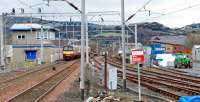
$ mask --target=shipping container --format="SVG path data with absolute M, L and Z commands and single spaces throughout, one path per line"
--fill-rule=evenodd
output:
M 194 61 L 200 61 L 200 45 L 194 45 L 194 46 L 192 50 L 192 57 Z
M 156 61 L 157 61 L 159 66 L 164 67 L 174 67 L 174 63 L 175 57 L 173 54 L 157 54 L 156 57 Z
M 182 96 L 180 97 L 178 102 L 200 102 L 200 96 Z
M 155 43 L 156 44 L 152 44 L 151 47 L 152 51 L 151 49 L 151 54 L 154 55 L 158 54 L 162 54 L 166 52 L 166 49 L 162 47 L 161 48 L 161 44 Z

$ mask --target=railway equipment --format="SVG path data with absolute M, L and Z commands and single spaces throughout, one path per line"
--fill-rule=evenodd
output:
M 192 68 L 192 60 L 191 62 L 190 58 L 188 58 L 185 54 L 177 53 L 179 54 L 175 54 L 175 58 L 174 65 L 175 68 L 179 68 L 183 67 L 188 68 Z

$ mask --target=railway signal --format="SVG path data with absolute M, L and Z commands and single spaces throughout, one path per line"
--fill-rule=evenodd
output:
M 136 49 L 132 50 L 132 61 L 133 63 L 137 63 L 138 75 L 138 89 L 139 97 L 139 101 L 141 101 L 141 89 L 140 76 L 140 67 L 142 67 L 142 64 L 139 64 L 144 62 L 144 51 L 142 50 L 134 50 Z M 137 49 L 137 44 L 136 47 Z

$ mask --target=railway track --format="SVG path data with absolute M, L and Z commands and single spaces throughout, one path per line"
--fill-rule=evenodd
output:
M 0 91 L 10 86 L 11 85 L 16 84 L 14 83 L 20 82 L 18 81 L 26 77 L 32 76 L 34 74 L 44 73 L 50 70 L 52 70 L 52 66 L 59 66 L 57 67 L 64 65 L 64 63 L 57 63 L 57 64 L 45 66 L 41 68 L 34 70 L 26 72 L 15 77 L 8 79 L 4 81 L 1 81 L 0 84 Z
M 186 82 L 187 83 L 192 83 L 198 85 L 200 84 L 200 78 L 198 77 L 188 75 L 184 72 L 182 71 L 178 71 L 169 69 L 165 69 L 152 67 L 153 68 L 143 68 L 140 70 L 146 74 L 150 73 L 155 74 L 161 76 L 166 76 L 172 79 L 179 79 L 180 81 L 182 80 Z M 121 68 L 121 62 L 120 64 L 119 60 L 113 59 L 112 60 L 108 60 L 110 64 L 114 65 L 120 68 Z M 130 69 L 127 70 L 132 70 L 136 69 L 135 67 L 131 66 L 126 66 Z
M 158 69 L 151 71 L 153 70 L 145 69 L 141 69 L 141 80 L 142 80 L 141 84 L 149 89 L 171 97 L 177 100 L 180 97 L 178 96 L 187 95 L 199 95 L 200 93 L 200 91 L 199 80 L 194 77 L 190 76 L 184 74 L 184 72 L 178 71 L 173 73 L 179 73 L 179 75 L 178 76 L 174 75 L 172 75 L 171 71 L 163 72 L 163 70 L 161 71 L 157 68 Z M 132 66 L 126 66 L 128 67 L 127 72 L 127 79 L 135 83 L 137 83 L 137 69 Z M 116 68 L 121 68 L 122 66 L 120 62 L 112 59 L 113 60 L 108 60 L 108 63 L 112 65 L 118 67 Z M 120 72 L 119 76 L 121 76 L 122 70 L 120 69 L 118 69 L 119 74 Z M 100 64 L 100 62 L 96 61 L 96 62 Z
M 51 92 L 55 87 L 65 79 L 72 73 L 74 72 L 77 67 L 78 69 L 79 61 L 80 60 L 76 60 L 76 61 L 69 65 L 69 67 L 63 69 L 55 74 L 51 76 L 45 80 L 39 83 L 37 83 L 37 84 L 22 92 L 11 98 L 6 101 L 11 102 L 38 102 Z
M 166 68 L 168 69 L 164 68 L 160 68 L 154 67 L 152 65 L 151 70 L 157 71 L 161 72 L 159 71 L 162 71 L 162 73 L 171 74 L 175 74 L 175 75 L 183 77 L 183 76 L 189 78 L 197 80 L 196 79 L 196 78 L 200 78 L 200 77 L 188 75 L 187 72 L 176 69 L 170 68 L 171 69 Z M 115 61 L 120 63 L 121 61 L 121 59 L 117 57 L 111 57 L 111 59 Z M 151 67 L 145 67 L 144 68 L 148 69 Z M 200 80 L 198 81 L 199 83 L 200 81 Z
M 158 73 L 154 71 L 153 72 L 142 69 L 142 73 L 141 77 L 142 83 L 145 82 L 147 82 L 143 85 L 155 91 L 159 91 L 161 93 L 166 95 L 167 93 L 171 97 L 177 99 L 178 96 L 185 95 L 199 95 L 200 93 L 200 87 L 197 85 L 192 84 L 188 83 L 186 83 L 186 80 L 189 80 L 184 77 L 178 76 L 171 76 L 165 73 Z M 137 79 L 137 77 L 136 70 L 131 69 L 127 69 L 130 71 L 135 73 L 128 73 L 128 76 L 127 76 L 129 80 L 132 79 L 138 80 Z M 152 76 L 154 76 L 156 73 L 158 76 L 157 78 L 151 77 Z M 151 73 L 151 75 L 151 76 L 144 76 L 144 75 L 148 74 Z M 155 89 L 157 88 L 152 88 L 152 86 L 157 86 L 158 90 Z M 115 65 L 117 64 L 114 62 L 112 62 L 112 66 L 113 65 L 117 66 Z M 184 93 L 187 93 L 185 94 L 180 94 L 180 91 Z M 174 80 L 175 79 L 182 79 L 180 80 Z M 118 62 L 117 65 L 120 68 L 118 64 L 119 64 Z M 136 82 L 137 81 L 131 80 L 132 81 Z M 160 87 L 165 87 L 163 88 L 158 88 Z M 175 93 L 179 93 L 179 94 L 174 94 Z M 195 80 L 191 80 L 189 81 L 193 81 Z M 174 93 L 173 94 L 169 94 L 170 93 Z M 161 76 L 162 78 L 158 77 Z M 166 92 L 167 90 L 168 92 L 168 93 Z M 197 82 L 199 81 L 194 81 Z M 185 80 L 182 80 L 183 79 Z M 173 83 L 172 81 L 173 80 Z M 146 84 L 147 83 L 149 84 Z M 185 83 L 187 84 L 184 84 Z M 173 90 L 175 91 L 172 91 Z
M 152 90 L 156 92 L 162 93 L 162 94 L 170 97 L 176 100 L 180 97 L 179 95 L 168 90 L 163 89 L 158 87 L 155 87 L 154 84 L 153 84 L 146 82 L 142 82 L 141 85 L 148 88 L 148 89 Z M 138 82 L 137 79 L 135 79 L 131 77 L 128 77 L 126 78 L 132 82 L 137 83 Z

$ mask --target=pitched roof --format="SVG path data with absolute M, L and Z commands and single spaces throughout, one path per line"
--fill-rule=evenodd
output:
M 179 36 L 155 36 L 151 38 L 151 41 L 154 42 L 164 43 L 173 44 L 184 45 L 187 39 L 187 36 L 181 35 L 177 35 Z
M 48 29 L 55 30 L 55 28 L 49 26 L 37 24 L 35 23 L 30 24 L 32 23 L 18 23 L 20 24 L 16 24 L 12 25 L 10 29 L 14 31 L 19 30 L 32 30 L 30 29 L 35 30 L 41 30 L 41 27 L 43 27 L 43 29 Z

